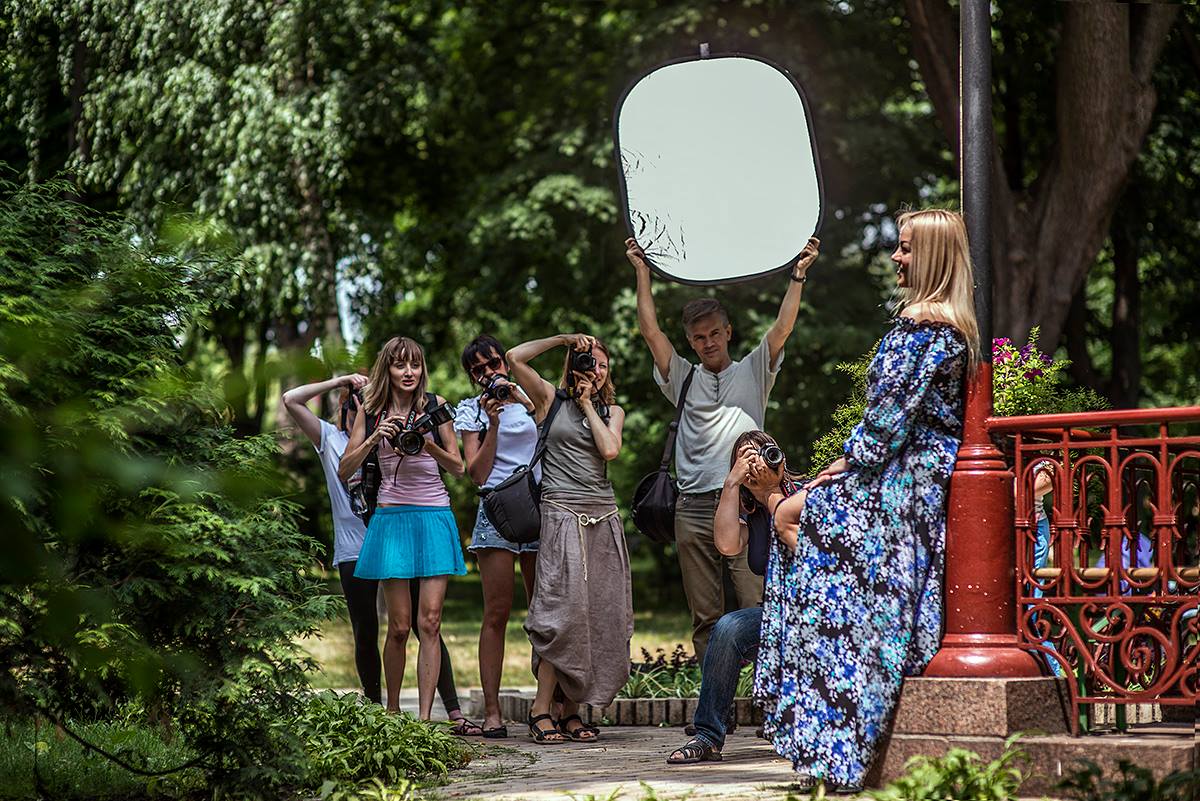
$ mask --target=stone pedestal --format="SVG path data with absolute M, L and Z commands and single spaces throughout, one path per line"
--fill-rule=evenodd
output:
M 915 734 L 985 736 L 1005 737 L 1018 732 L 1030 734 L 1066 734 L 1070 732 L 1071 704 L 1066 680 L 1053 678 L 936 678 L 916 677 L 905 680 L 893 727 L 893 734 Z
M 1087 760 L 1098 764 L 1109 775 L 1123 758 L 1149 769 L 1160 778 L 1176 770 L 1195 770 L 1198 746 L 1190 725 L 1161 723 L 1139 726 L 1128 734 L 1070 736 L 1070 698 L 1066 680 L 1051 678 L 906 678 L 890 735 L 885 741 L 867 783 L 877 787 L 904 774 L 904 764 L 914 756 L 939 757 L 954 747 L 976 752 L 985 763 L 1002 755 L 1006 738 L 1019 732 L 1023 735 L 1014 746 L 1026 756 L 1015 765 L 1028 776 L 1021 790 L 1022 796 L 1054 795 L 1056 784 Z

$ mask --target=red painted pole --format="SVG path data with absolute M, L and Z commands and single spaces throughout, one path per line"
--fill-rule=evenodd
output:
M 1016 628 L 1014 477 L 990 439 L 986 422 L 992 411 L 990 213 L 990 175 L 992 154 L 990 0 L 962 0 L 960 7 L 960 139 L 960 186 L 976 281 L 975 298 L 982 348 L 982 364 L 968 385 L 963 440 L 949 488 L 946 537 L 945 634 L 940 648 L 923 675 L 939 677 L 1021 677 L 1042 675 L 1034 656 L 1018 647 Z
M 945 632 L 940 649 L 924 672 L 924 676 L 994 678 L 1039 676 L 1042 672 L 1032 654 L 1018 647 L 1016 631 L 1016 564 L 1014 510 L 1014 475 L 990 440 L 985 422 L 991 410 L 992 386 L 991 364 L 983 364 L 968 387 L 963 441 L 950 482 L 947 516 L 945 592 Z

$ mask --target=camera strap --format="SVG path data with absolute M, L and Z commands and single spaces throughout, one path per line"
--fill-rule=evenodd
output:
M 674 448 L 683 411 L 686 401 L 687 395 L 693 380 L 697 367 L 693 364 L 682 386 L 677 404 L 676 414 L 670 425 L 659 470 L 668 471 L 671 463 L 674 457 Z

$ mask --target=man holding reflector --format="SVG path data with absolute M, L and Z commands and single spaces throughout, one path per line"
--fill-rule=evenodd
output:
M 702 661 L 711 629 L 726 611 L 722 569 L 729 568 L 739 609 L 762 603 L 762 579 L 749 571 L 745 549 L 735 556 L 722 556 L 713 542 L 713 520 L 728 467 L 728 457 L 737 438 L 747 431 L 764 429 L 765 406 L 781 365 L 784 346 L 795 325 L 807 271 L 818 256 L 819 240 L 812 236 L 795 262 L 776 320 L 756 347 L 743 359 L 733 362 L 728 349 L 733 330 L 724 307 L 714 298 L 698 298 L 684 305 L 682 318 L 686 336 L 699 361 L 685 399 L 675 449 L 676 472 L 680 493 L 675 512 L 675 536 L 685 592 L 693 621 L 692 641 L 697 657 Z M 677 404 L 692 364 L 679 355 L 659 326 L 651 290 L 650 269 L 640 245 L 632 238 L 626 240 L 627 256 L 637 275 L 637 311 L 640 330 L 654 358 L 654 378 L 671 403 Z

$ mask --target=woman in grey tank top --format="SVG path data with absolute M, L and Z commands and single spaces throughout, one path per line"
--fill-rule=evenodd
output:
M 620 453 L 625 413 L 615 402 L 607 347 L 594 337 L 581 334 L 562 334 L 522 344 L 507 353 L 513 376 L 535 404 L 535 418 L 541 425 L 555 402 L 559 404 L 548 433 L 542 463 L 542 524 L 535 586 L 525 626 L 533 648 L 532 664 L 538 687 L 528 723 L 534 742 L 592 741 L 598 736 L 598 729 L 584 724 L 577 714 L 580 702 L 599 707 L 608 706 L 629 677 L 629 646 L 633 631 L 630 569 L 623 528 L 606 465 Z M 568 348 L 558 390 L 528 365 L 531 360 L 557 346 Z M 555 722 L 551 705 L 560 694 L 563 700 L 559 719 Z

